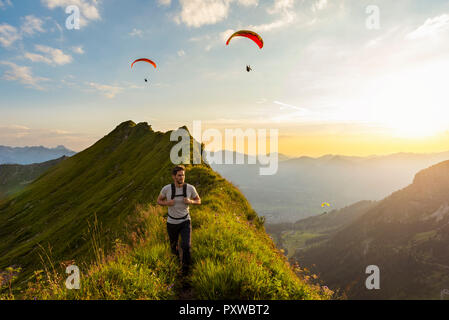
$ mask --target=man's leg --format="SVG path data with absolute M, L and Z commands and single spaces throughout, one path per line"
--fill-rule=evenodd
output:
M 182 225 L 181 232 L 180 230 L 181 236 L 181 246 L 183 254 L 182 263 L 183 274 L 185 275 L 189 272 L 191 263 L 191 255 L 190 251 L 191 247 L 191 233 L 192 229 L 191 226 L 191 222 L 192 221 L 188 220 L 182 223 Z
M 179 258 L 178 241 L 180 229 L 179 226 L 180 225 L 167 223 L 167 231 L 169 236 L 170 242 L 170 247 L 172 252 L 178 259 L 179 261 L 180 257 Z

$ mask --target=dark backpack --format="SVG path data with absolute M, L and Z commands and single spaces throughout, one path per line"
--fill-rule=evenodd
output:
M 179 195 L 174 194 L 176 193 L 176 190 L 175 185 L 173 182 L 171 185 L 171 197 L 172 201 L 175 197 L 181 197 L 181 196 L 185 198 L 187 197 L 187 185 L 185 182 L 183 185 L 183 194 Z
M 183 185 L 183 194 L 179 195 L 176 195 L 176 188 L 174 183 L 172 183 L 171 186 L 171 197 L 172 201 L 175 197 L 182 197 L 186 198 L 187 196 L 187 185 L 185 182 Z M 183 217 L 179 218 L 175 218 L 169 215 L 168 216 L 173 219 L 176 220 L 182 220 L 188 217 L 189 214 L 188 214 Z

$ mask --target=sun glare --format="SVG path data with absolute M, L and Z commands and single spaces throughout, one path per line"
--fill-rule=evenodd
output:
M 449 63 L 445 62 L 441 62 L 430 65 L 387 76 L 377 80 L 376 89 L 371 100 L 372 114 L 374 121 L 392 130 L 395 135 L 403 137 L 418 138 L 423 138 L 436 135 L 449 129 L 449 92 L 446 85 L 446 79 L 449 69 Z

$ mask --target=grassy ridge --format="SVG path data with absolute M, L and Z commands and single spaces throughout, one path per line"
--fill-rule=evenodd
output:
M 275 247 L 263 229 L 263 220 L 258 217 L 235 187 L 205 166 L 188 167 L 186 174 L 189 182 L 198 186 L 199 193 L 203 195 L 203 205 L 192 209 L 192 250 L 193 268 L 189 279 L 196 299 L 325 299 L 330 297 L 331 292 L 308 283 L 298 278 L 284 256 Z M 94 264 L 84 266 L 82 271 L 81 290 L 66 290 L 63 283 L 64 277 L 61 270 L 57 272 L 49 270 L 44 278 L 38 274 L 34 283 L 25 293 L 24 298 L 32 299 L 176 299 L 180 293 L 180 264 L 170 252 L 166 230 L 165 209 L 148 205 L 140 208 L 136 211 L 136 222 L 131 223 L 138 231 L 131 233 L 131 242 L 124 244 L 117 240 L 115 252 L 109 257 L 100 256 Z M 211 184 L 215 188 L 207 188 Z
M 90 148 L 60 163 L 48 171 L 16 197 L 0 203 L 0 270 L 13 265 L 22 267 L 14 292 L 16 298 L 35 299 L 173 299 L 179 297 L 179 263 L 170 253 L 165 222 L 165 208 L 153 207 L 161 187 L 170 182 L 171 162 L 168 157 L 173 143 L 169 139 L 170 133 L 156 133 L 144 123 L 125 122 Z M 313 299 L 329 298 L 330 292 L 299 279 L 265 232 L 262 219 L 258 216 L 238 189 L 217 174 L 206 163 L 187 167 L 187 182 L 195 185 L 202 198 L 202 206 L 191 208 L 193 234 L 192 243 L 193 268 L 189 280 L 193 288 L 194 298 L 211 299 Z M 65 265 L 72 264 L 74 260 L 81 270 L 81 290 L 65 290 Z M 3 280 L 3 298 L 12 298 L 7 281 Z M 3 279 L 9 278 L 3 272 Z
M 104 235 L 102 239 L 106 249 L 111 248 L 113 240 L 121 235 L 126 217 L 133 212 L 136 204 L 154 201 L 162 185 L 169 182 L 169 169 L 171 165 L 169 154 L 171 144 L 169 140 L 170 134 L 155 133 L 144 123 L 137 125 L 131 122 L 124 122 L 108 135 L 86 150 L 61 162 L 46 172 L 15 197 L 0 202 L 0 270 L 14 264 L 22 266 L 25 275 L 31 275 L 31 271 L 40 260 L 38 254 L 38 243 L 45 247 L 52 246 L 53 256 L 59 260 L 81 259 L 86 260 L 93 258 L 93 253 L 89 249 L 88 222 L 97 217 L 103 228 Z

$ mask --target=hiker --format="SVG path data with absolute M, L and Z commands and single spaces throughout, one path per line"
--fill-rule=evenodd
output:
M 191 262 L 190 250 L 191 244 L 191 219 L 189 213 L 189 205 L 201 205 L 201 200 L 194 186 L 189 184 L 185 183 L 185 167 L 182 165 L 176 165 L 172 171 L 172 176 L 174 183 L 167 185 L 163 187 L 157 200 L 158 205 L 168 206 L 167 229 L 170 241 L 171 252 L 179 258 L 178 241 L 180 234 L 181 236 L 182 260 L 182 272 L 185 277 L 188 274 Z

